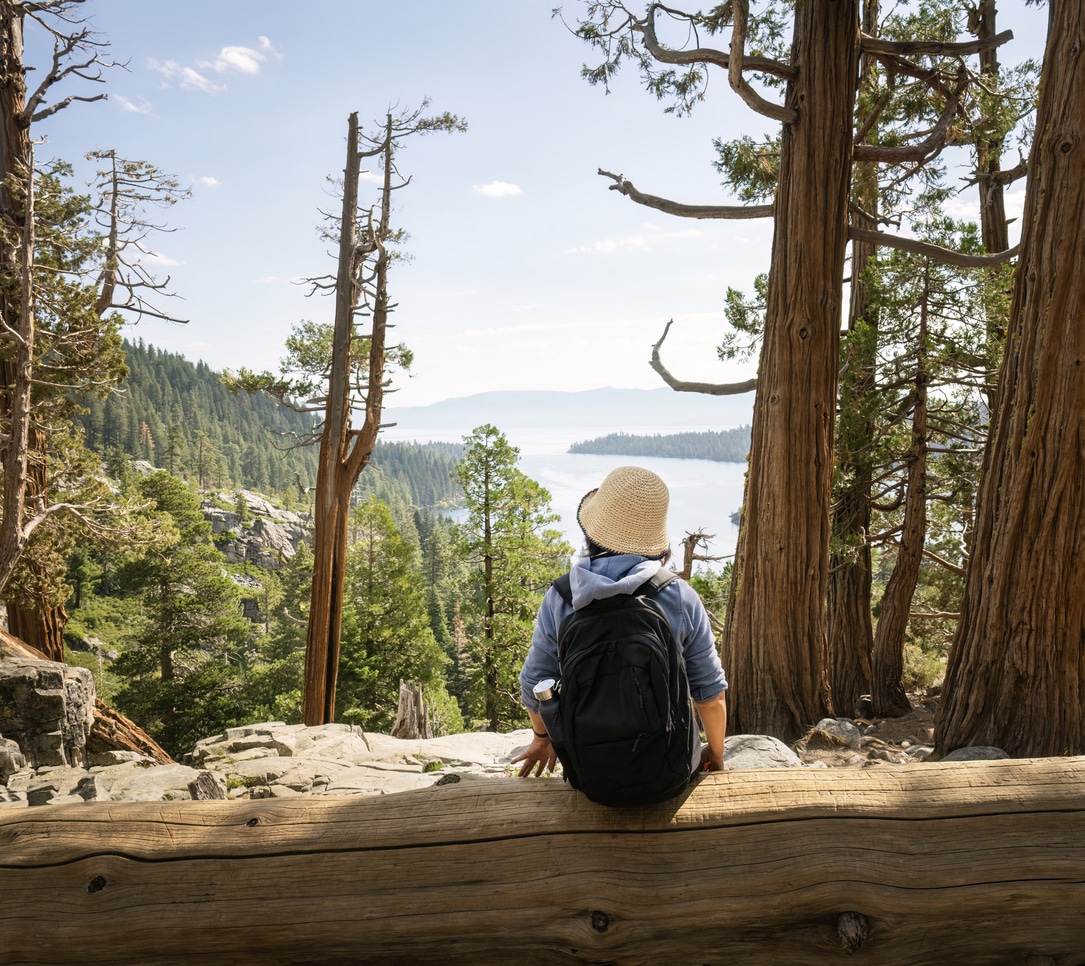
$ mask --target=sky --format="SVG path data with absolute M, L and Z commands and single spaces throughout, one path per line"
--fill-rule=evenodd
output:
M 220 369 L 277 369 L 290 328 L 303 320 L 332 322 L 332 299 L 309 296 L 303 279 L 335 273 L 334 250 L 320 235 L 322 212 L 339 210 L 334 181 L 342 176 L 348 115 L 356 110 L 364 129 L 373 131 L 389 109 L 412 108 L 429 96 L 433 112 L 451 111 L 467 121 L 468 131 L 407 140 L 396 160 L 412 182 L 396 195 L 395 222 L 409 233 L 409 260 L 395 264 L 389 278 L 396 327 L 391 334 L 415 352 L 411 375 L 397 377 L 393 406 L 421 405 L 490 390 L 524 389 L 657 388 L 663 384 L 648 366 L 652 345 L 673 318 L 663 360 L 678 378 L 722 383 L 754 374 L 751 365 L 721 364 L 717 356 L 727 286 L 750 291 L 755 274 L 768 269 L 771 221 L 698 221 L 674 218 L 634 204 L 609 188 L 597 169 L 623 174 L 641 190 L 690 203 L 733 204 L 712 165 L 714 137 L 760 136 L 769 127 L 738 100 L 720 73 L 711 74 L 705 99 L 687 118 L 668 115 L 627 66 L 607 94 L 579 76 L 592 51 L 551 14 L 556 0 L 312 0 L 304 5 L 272 0 L 86 0 L 81 9 L 117 64 L 90 93 L 108 93 L 107 101 L 73 104 L 35 126 L 38 159 L 64 158 L 85 178 L 94 172 L 83 157 L 96 148 L 151 162 L 177 178 L 192 194 L 165 214 L 171 231 L 152 238 L 150 261 L 180 297 L 168 305 L 187 325 L 145 319 L 125 334 Z M 1047 11 L 1017 0 L 999 0 L 1000 28 L 1014 28 L 1015 40 L 1001 50 L 1004 64 L 1042 55 Z M 28 29 L 27 62 L 45 70 L 46 53 Z M 954 204 L 954 214 L 973 217 L 972 188 Z M 1011 213 L 1021 211 L 1022 185 L 1007 200 Z M 567 1 L 563 14 L 572 21 L 584 4 Z

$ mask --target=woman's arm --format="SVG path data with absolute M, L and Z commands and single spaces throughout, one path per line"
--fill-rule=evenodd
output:
M 724 770 L 724 752 L 726 729 L 726 691 L 721 691 L 716 697 L 703 702 L 694 702 L 705 732 L 708 744 L 702 751 L 702 768 L 709 771 Z

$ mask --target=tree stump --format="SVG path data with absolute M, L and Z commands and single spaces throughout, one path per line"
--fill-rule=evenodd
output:
M 391 733 L 392 737 L 404 739 L 422 739 L 431 737 L 427 709 L 423 697 L 421 684 L 408 684 L 401 679 L 397 713 Z
M 0 961 L 28 964 L 265 963 L 533 963 L 692 964 L 709 963 L 850 965 L 1081 963 L 1085 930 L 1085 758 L 927 764 L 867 769 L 787 769 L 706 774 L 673 803 L 634 809 L 597 807 L 557 779 L 481 779 L 375 798 L 60 805 L 0 812 Z

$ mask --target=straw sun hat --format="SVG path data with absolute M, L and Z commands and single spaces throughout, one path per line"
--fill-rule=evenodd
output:
M 587 493 L 580 502 L 577 513 L 578 523 L 590 541 L 608 551 L 619 553 L 630 553 L 652 558 L 662 557 L 670 549 L 666 526 L 669 498 L 667 486 L 657 474 L 641 467 L 623 466 L 611 471 L 598 488 Z

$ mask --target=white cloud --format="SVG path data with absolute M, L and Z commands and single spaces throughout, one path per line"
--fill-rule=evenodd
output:
M 221 183 L 218 179 L 212 176 L 202 176 L 194 179 L 196 183 L 210 188 L 218 187 Z
M 198 91 L 211 94 L 217 94 L 226 91 L 226 85 L 217 84 L 190 67 L 183 67 L 181 73 L 181 80 L 180 85 L 182 89 Z
M 648 225 L 646 231 L 635 234 L 598 240 L 588 245 L 575 246 L 566 250 L 566 254 L 586 254 L 611 255 L 619 253 L 646 252 L 673 242 L 703 238 L 704 232 L 700 229 L 689 229 L 673 231 L 662 231 Z
M 376 172 L 368 171 L 362 171 L 359 175 L 359 179 L 364 182 L 379 184 L 383 184 L 383 179 L 382 175 Z
M 262 65 L 268 58 L 281 59 L 281 55 L 277 52 L 268 38 L 262 35 L 258 40 L 259 50 L 247 46 L 233 45 L 223 47 L 215 58 L 211 60 L 198 61 L 196 66 L 213 69 L 216 73 L 237 72 L 247 74 L 259 74 Z
M 148 60 L 148 66 L 161 75 L 167 84 L 176 83 L 183 89 L 215 94 L 225 92 L 226 85 L 217 83 L 200 71 L 211 71 L 217 74 L 237 73 L 251 75 L 258 74 L 269 58 L 279 60 L 281 56 L 267 37 L 261 36 L 258 41 L 258 48 L 238 45 L 223 46 L 215 57 L 196 61 L 196 67 L 181 65 L 171 60 L 162 61 L 152 58 Z
M 522 189 L 516 184 L 498 180 L 485 184 L 476 184 L 472 186 L 472 191 L 476 194 L 491 198 L 515 197 L 523 194 Z
M 152 104 L 143 97 L 139 98 L 139 104 L 133 101 L 123 95 L 113 94 L 110 99 L 120 105 L 123 110 L 132 113 L 151 115 L 153 112 Z
M 191 67 L 183 66 L 174 61 L 159 61 L 153 58 L 148 60 L 148 65 L 162 76 L 167 83 L 177 82 L 182 89 L 201 91 L 205 93 L 217 94 L 226 90 L 225 85 L 218 85 Z

